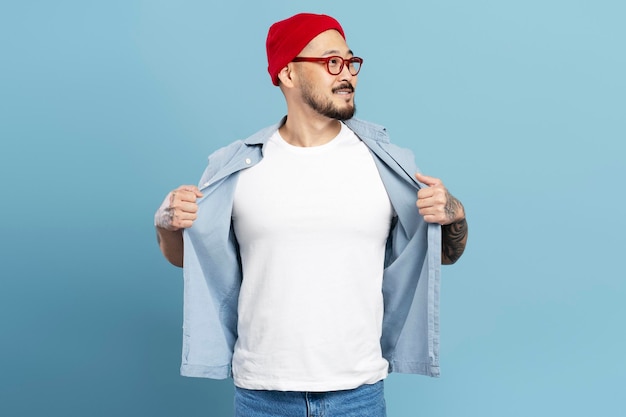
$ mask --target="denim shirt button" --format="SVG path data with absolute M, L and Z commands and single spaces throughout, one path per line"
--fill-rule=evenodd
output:
M 251 160 L 250 158 L 246 158 L 245 161 L 246 164 L 249 165 L 253 162 Z

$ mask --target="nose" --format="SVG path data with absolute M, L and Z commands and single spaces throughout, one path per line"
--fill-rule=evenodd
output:
M 341 77 L 341 80 L 349 81 L 356 76 L 352 75 L 349 70 L 349 63 L 344 61 L 344 64 L 342 69 L 338 75 L 338 77 Z

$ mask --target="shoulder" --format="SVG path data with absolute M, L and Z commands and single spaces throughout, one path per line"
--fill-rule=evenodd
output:
M 419 170 L 416 164 L 413 151 L 407 148 L 401 147 L 391 143 L 389 136 L 385 127 L 372 123 L 353 118 L 344 122 L 361 140 L 383 164 L 378 164 L 382 172 L 387 172 L 387 168 L 398 174 L 412 184 L 418 184 L 413 175 Z
M 284 122 L 284 118 L 281 122 L 263 128 L 248 137 L 244 139 L 237 140 L 215 151 L 208 156 L 209 165 L 214 164 L 218 165 L 227 163 L 236 156 L 258 145 L 264 145 L 283 122 Z
M 218 149 L 208 156 L 208 162 L 199 182 L 201 189 L 215 178 L 220 171 L 230 163 L 245 147 L 243 140 L 237 140 L 223 147 Z
M 209 165 L 217 165 L 221 164 L 226 163 L 246 146 L 243 140 L 237 140 L 225 146 L 216 150 L 208 156 Z
M 352 118 L 344 121 L 345 124 L 358 136 L 363 139 L 364 138 L 366 139 L 384 143 L 389 143 L 390 141 L 386 128 L 384 126 L 373 123 L 356 118 Z
M 352 118 L 344 122 L 364 143 L 374 151 L 381 149 L 390 155 L 398 162 L 404 165 L 410 165 L 414 164 L 414 155 L 411 149 L 398 146 L 392 143 L 385 127 L 381 125 L 362 120 L 356 118 Z
M 277 129 L 280 124 L 276 124 L 262 129 L 245 139 L 235 141 L 213 152 L 208 158 L 208 164 L 200 180 L 200 184 L 206 184 L 216 179 L 224 177 L 258 162 L 262 156 L 261 150 L 263 146 Z

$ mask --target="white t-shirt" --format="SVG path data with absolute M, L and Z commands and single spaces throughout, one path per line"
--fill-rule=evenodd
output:
M 347 389 L 379 381 L 387 376 L 388 363 L 382 356 L 380 344 L 383 313 L 382 282 L 385 246 L 394 212 L 370 151 L 343 122 L 339 135 L 324 145 L 313 147 L 299 147 L 287 144 L 276 131 L 264 148 L 264 157 L 260 163 L 240 173 L 234 198 L 233 215 L 234 228 L 240 247 L 243 276 L 238 308 L 238 335 L 233 358 L 234 383 L 241 388 L 292 391 L 325 391 Z

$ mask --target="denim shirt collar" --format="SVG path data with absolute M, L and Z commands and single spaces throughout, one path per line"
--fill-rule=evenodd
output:
M 360 137 L 364 137 L 379 143 L 391 143 L 384 127 L 357 119 L 358 118 L 351 118 L 344 121 L 343 122 Z M 244 143 L 248 145 L 264 145 L 268 141 L 272 134 L 285 124 L 288 116 L 284 116 L 278 123 L 267 127 L 257 132 L 244 140 Z

